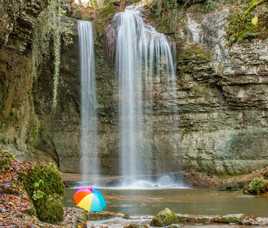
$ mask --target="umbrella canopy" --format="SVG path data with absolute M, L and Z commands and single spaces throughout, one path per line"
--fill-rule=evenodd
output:
M 81 186 L 83 187 L 79 187 L 73 196 L 74 203 L 79 207 L 89 212 L 99 212 L 103 211 L 106 207 L 106 203 L 102 193 L 95 188 L 91 186 Z

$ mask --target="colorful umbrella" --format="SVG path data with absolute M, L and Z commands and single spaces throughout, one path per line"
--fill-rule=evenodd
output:
M 74 203 L 79 207 L 89 212 L 99 212 L 103 211 L 106 207 L 106 203 L 102 193 L 95 188 L 91 186 L 81 186 L 83 187 L 79 187 L 73 196 Z

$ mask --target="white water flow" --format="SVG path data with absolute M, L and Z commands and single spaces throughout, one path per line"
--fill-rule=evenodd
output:
M 149 139 L 153 137 L 153 124 L 150 117 L 153 112 L 153 92 L 156 87 L 161 87 L 166 86 L 168 96 L 172 97 L 176 96 L 176 78 L 174 62 L 170 45 L 165 35 L 157 32 L 153 27 L 145 24 L 139 10 L 131 8 L 128 8 L 123 12 L 116 14 L 114 18 L 114 23 L 116 26 L 117 35 L 116 46 L 116 63 L 119 80 L 120 134 L 120 148 L 121 174 L 123 177 L 123 183 L 141 183 L 138 176 L 152 175 L 154 169 L 151 144 Z M 168 106 L 171 99 L 166 99 Z M 145 116 L 148 112 L 148 118 Z
M 97 133 L 97 115 L 96 110 L 97 106 L 96 93 L 95 62 L 94 45 L 92 23 L 87 21 L 78 21 L 79 46 L 80 52 L 80 66 L 81 88 L 81 125 L 80 148 L 80 166 L 82 178 L 82 181 L 88 181 L 96 185 L 97 178 L 99 174 L 99 165 L 97 144 L 98 140 Z

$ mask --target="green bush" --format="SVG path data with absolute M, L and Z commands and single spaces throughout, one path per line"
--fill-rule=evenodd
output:
M 22 174 L 22 180 L 25 188 L 34 204 L 37 214 L 38 218 L 43 221 L 54 223 L 57 222 L 62 221 L 63 217 L 63 202 L 64 186 L 63 181 L 59 172 L 56 166 L 52 164 L 47 165 L 38 165 L 34 166 L 31 170 L 24 174 Z
M 230 15 L 229 22 L 228 26 L 226 30 L 229 43 L 231 45 L 234 43 L 238 43 L 244 40 L 248 40 L 257 38 L 261 39 L 265 39 L 268 37 L 267 10 L 267 4 L 268 0 L 250 0 L 247 5 L 239 9 L 235 9 L 237 11 Z M 255 9 L 260 6 L 261 6 L 263 13 L 258 13 Z M 258 20 L 257 24 L 252 23 L 252 20 L 255 16 Z
M 262 193 L 266 192 L 267 188 L 267 183 L 264 179 L 263 177 L 257 177 L 253 179 L 248 185 L 245 192 L 248 193 L 256 195 L 258 195 Z
M 12 155 L 8 152 L 4 150 L 1 150 L 0 148 L 0 172 L 3 172 L 10 168 L 11 164 L 14 159 L 14 156 Z
M 254 26 L 251 22 L 252 17 L 254 17 L 250 14 L 246 15 L 245 16 L 243 12 L 237 12 L 230 16 L 229 21 L 228 29 L 227 30 L 227 34 L 230 45 L 231 44 L 238 42 L 240 42 L 246 39 L 251 39 L 256 37 L 257 35 L 257 26 Z

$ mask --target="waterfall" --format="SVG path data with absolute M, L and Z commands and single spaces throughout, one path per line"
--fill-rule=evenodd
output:
M 202 28 L 201 24 L 199 24 L 194 20 L 190 17 L 192 16 L 187 15 L 187 26 L 188 32 L 187 30 L 189 38 L 188 41 L 196 43 L 201 43 L 202 41 L 202 37 L 203 33 L 202 32 Z
M 78 21 L 79 46 L 80 52 L 80 66 L 81 88 L 81 126 L 80 149 L 80 163 L 82 178 L 83 181 L 89 181 L 96 184 L 97 178 L 99 174 L 99 167 L 97 143 L 98 142 L 97 127 L 97 115 L 96 111 L 97 105 L 96 95 L 95 60 L 94 48 L 93 31 L 91 22 L 83 21 Z
M 136 181 L 139 179 L 138 175 L 151 175 L 153 170 L 152 157 L 152 149 L 150 143 L 145 141 L 154 135 L 152 131 L 153 124 L 150 118 L 146 118 L 146 113 L 152 113 L 153 99 L 153 91 L 155 86 L 166 86 L 169 96 L 174 98 L 176 95 L 176 78 L 175 69 L 172 52 L 169 42 L 164 34 L 159 33 L 152 27 L 144 23 L 140 11 L 134 8 L 127 8 L 126 10 L 115 15 L 113 21 L 113 25 L 116 32 L 116 66 L 119 83 L 119 95 L 120 146 L 121 174 L 126 182 L 127 180 Z M 167 106 L 170 104 L 167 98 Z
M 138 169 L 142 173 L 143 173 L 141 169 L 143 168 L 142 164 L 141 156 L 138 149 L 139 139 L 138 141 L 139 135 L 143 133 L 143 129 L 142 90 L 141 65 L 141 59 L 140 59 L 138 34 L 141 28 L 140 26 L 142 22 L 140 18 L 135 17 L 131 10 L 116 15 L 116 20 L 120 21 L 117 37 L 117 52 L 116 50 L 117 72 L 119 77 L 120 121 L 120 138 L 121 172 L 123 176 L 132 179 L 136 179 Z M 136 22 L 138 27 L 133 26 Z

